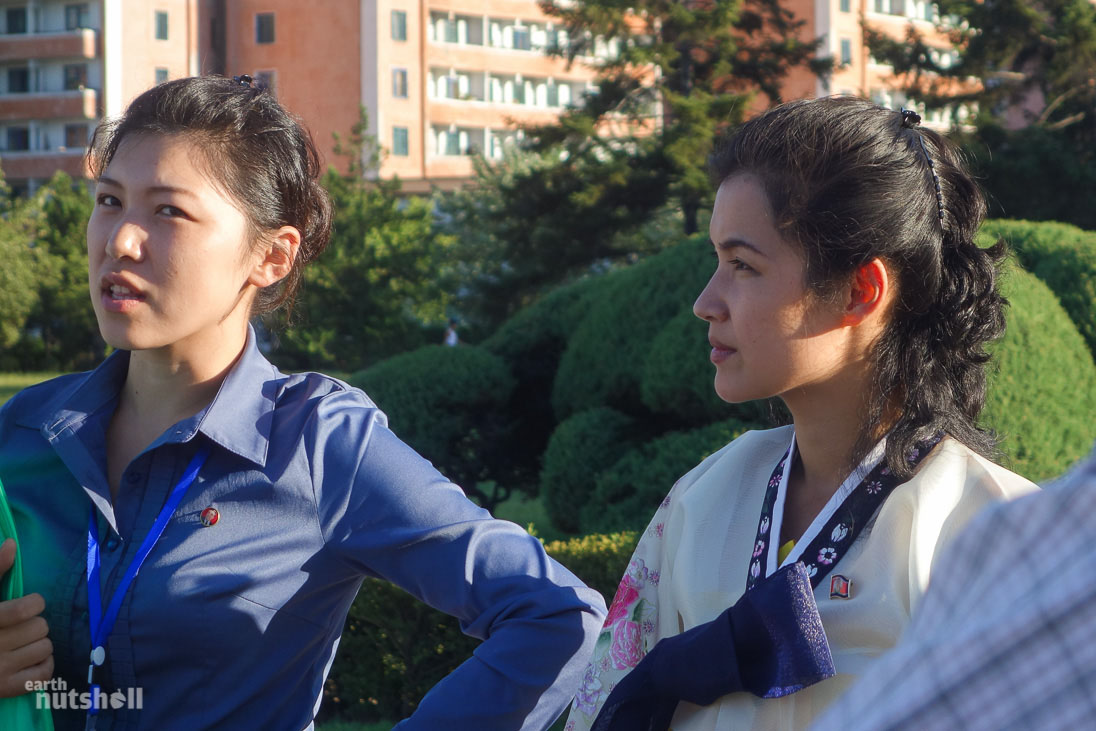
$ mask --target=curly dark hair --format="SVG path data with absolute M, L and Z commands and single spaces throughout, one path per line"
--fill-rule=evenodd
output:
M 205 76 L 177 79 L 157 85 L 135 98 L 120 118 L 105 121 L 97 127 L 88 150 L 88 164 L 97 179 L 109 164 L 124 140 L 132 134 L 184 135 L 194 139 L 207 171 L 237 203 L 247 219 L 254 243 L 261 242 L 264 234 L 287 225 L 299 229 L 301 241 L 291 272 L 280 282 L 260 290 L 252 308 L 254 314 L 263 314 L 285 306 L 291 310 L 304 267 L 324 250 L 330 237 L 333 210 L 327 193 L 318 181 L 321 170 L 320 157 L 308 131 L 264 88 L 251 85 L 246 77 L 243 82 L 218 76 Z
M 983 196 L 966 168 L 957 147 L 932 129 L 903 125 L 903 114 L 853 97 L 831 97 L 783 104 L 742 125 L 712 156 L 711 168 L 715 184 L 739 174 L 754 175 L 767 195 L 777 227 L 786 240 L 801 248 L 806 264 L 806 287 L 814 294 L 827 298 L 858 268 L 877 257 L 883 261 L 896 285 L 891 319 L 872 349 L 873 381 L 865 400 L 862 431 L 849 458 L 855 464 L 870 448 L 880 425 L 889 426 L 885 459 L 890 470 L 904 477 L 910 473 L 905 457 L 916 443 L 942 430 L 985 457 L 998 457 L 995 434 L 976 425 L 986 399 L 986 344 L 1004 334 L 1006 301 L 998 291 L 998 269 L 1007 252 L 1004 242 L 982 249 L 973 240 L 987 210 Z M 938 175 L 943 213 L 940 217 L 930 158 Z M 890 417 L 888 407 L 900 398 L 901 408 L 896 418 Z

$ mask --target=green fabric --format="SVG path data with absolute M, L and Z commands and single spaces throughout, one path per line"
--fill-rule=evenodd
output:
M 51 712 L 48 708 L 37 708 L 36 699 L 37 693 L 27 693 L 13 698 L 0 698 L 0 729 L 7 731 L 53 731 Z M 23 596 L 23 577 L 21 556 L 17 553 L 13 566 L 6 576 L 0 579 L 0 600 L 10 600 Z M 9 538 L 16 538 L 14 521 L 1 483 L 0 485 L 0 543 Z

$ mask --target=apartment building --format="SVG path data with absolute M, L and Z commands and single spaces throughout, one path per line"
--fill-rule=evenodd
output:
M 197 3 L 191 0 L 73 2 L 69 0 L 0 0 L 0 166 L 9 185 L 17 192 L 32 190 L 59 169 L 77 177 L 84 174 L 84 156 L 89 136 L 100 118 L 120 113 L 130 99 L 156 82 L 197 72 Z
M 239 0 L 227 3 L 225 73 L 249 73 L 273 86 L 282 102 L 305 120 L 322 149 L 330 153 L 332 133 L 346 134 L 358 118 L 359 104 L 369 111 L 369 129 L 387 151 L 379 173 L 383 178 L 398 174 L 409 191 L 457 185 L 472 175 L 472 152 L 498 158 L 518 134 L 517 123 L 548 122 L 590 89 L 596 57 L 568 68 L 563 60 L 546 56 L 546 50 L 567 42 L 565 30 L 555 27 L 533 0 L 332 0 L 306 4 L 291 0 Z M 615 51 L 602 44 L 596 51 L 604 56 Z
M 58 169 L 80 176 L 88 137 L 98 119 L 120 113 L 133 97 L 157 82 L 196 73 L 249 74 L 268 87 L 309 127 L 327 162 L 345 170 L 347 162 L 334 154 L 334 134 L 347 135 L 365 107 L 371 132 L 386 150 L 379 176 L 398 175 L 411 192 L 458 185 L 472 174 L 472 152 L 498 159 L 520 134 L 518 124 L 548 122 L 591 90 L 598 63 L 617 52 L 610 44 L 597 43 L 594 54 L 571 66 L 545 52 L 568 42 L 565 32 L 531 0 L 89 0 L 0 0 L 0 167 L 15 190 L 30 190 Z M 862 21 L 901 38 L 911 23 L 940 41 L 941 59 L 953 53 L 934 28 L 935 8 L 928 0 L 786 0 L 786 6 L 806 22 L 805 36 L 823 38 L 822 55 L 832 56 L 838 65 L 828 81 L 798 69 L 785 81 L 785 99 L 836 93 L 861 94 L 893 108 L 908 104 L 888 68 L 873 61 L 864 43 Z

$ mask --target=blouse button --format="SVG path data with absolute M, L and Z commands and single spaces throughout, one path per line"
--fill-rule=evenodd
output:
M 112 552 L 116 550 L 119 546 L 121 542 L 117 537 L 112 536 L 105 542 L 105 547 L 108 551 Z

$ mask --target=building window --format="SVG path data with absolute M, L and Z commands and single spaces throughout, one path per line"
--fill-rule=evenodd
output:
M 409 156 L 409 141 L 408 128 L 404 127 L 393 127 L 392 134 L 392 154 L 395 156 Z
M 7 74 L 7 79 L 8 93 L 26 93 L 30 91 L 30 76 L 29 69 L 25 67 L 18 67 L 14 68 L 9 68 Z
M 391 39 L 399 41 L 407 41 L 407 15 L 405 11 L 397 10 L 391 11 Z
M 89 134 L 87 124 L 66 124 L 64 130 L 65 148 L 76 149 L 87 147 Z
M 408 98 L 408 73 L 406 69 L 398 68 L 392 70 L 392 92 L 394 97 L 399 98 Z
M 260 13 L 256 15 L 255 27 L 256 31 L 256 44 L 270 44 L 275 42 L 275 17 L 274 13 Z
M 22 34 L 27 32 L 27 9 L 24 7 L 17 7 L 6 9 L 6 33 L 11 34 Z
M 895 15 L 905 15 L 905 0 L 874 0 L 874 10 L 879 13 Z
M 66 30 L 74 30 L 88 27 L 89 23 L 89 13 L 87 3 L 67 4 L 64 9 L 65 25 Z
M 155 11 L 155 39 L 160 40 L 168 40 L 169 36 L 169 24 L 168 26 L 169 17 L 167 11 Z
M 843 12 L 850 12 L 851 10 L 850 4 L 850 0 L 840 0 L 840 10 Z
M 840 61 L 842 66 L 849 66 L 852 62 L 852 58 L 851 39 L 840 39 Z
M 79 90 L 86 86 L 87 82 L 87 65 L 82 63 L 77 64 L 66 64 L 63 68 L 63 83 L 65 91 Z
M 444 154 L 448 156 L 458 156 L 461 154 L 460 139 L 459 133 L 455 131 L 450 131 L 446 133 L 446 141 L 444 149 L 445 150 Z
M 531 50 L 531 45 L 530 28 L 522 26 L 515 26 L 513 29 L 513 48 L 519 50 Z
M 456 21 L 448 18 L 445 22 L 443 38 L 447 43 L 458 43 L 458 27 Z
M 160 67 L 155 69 L 154 83 L 157 85 L 161 84 L 165 82 L 169 79 L 169 72 L 167 68 Z
M 25 151 L 30 149 L 30 143 L 29 128 L 25 127 L 8 127 L 6 138 L 7 145 L 6 149 L 9 151 Z
M 254 76 L 256 86 L 267 91 L 272 95 L 276 94 L 276 80 L 277 76 L 275 70 L 257 70 Z

